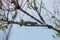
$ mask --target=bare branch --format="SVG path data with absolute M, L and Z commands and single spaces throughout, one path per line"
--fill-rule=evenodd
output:
M 43 23 L 31 15 L 22 9 L 20 8 L 21 11 L 32 18 L 38 22 L 42 24 L 43 24 Z

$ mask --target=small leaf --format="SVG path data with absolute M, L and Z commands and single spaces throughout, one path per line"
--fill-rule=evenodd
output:
M 2 29 L 2 24 L 0 24 L 0 29 Z
M 55 18 L 55 16 L 51 16 L 51 18 Z
M 25 23 L 23 19 L 21 19 L 20 24 L 21 26 L 25 24 L 23 23 Z
M 31 7 L 29 5 L 27 8 L 31 9 Z
M 33 7 L 34 11 L 35 10 L 39 9 L 37 7 Z
M 12 16 L 12 19 L 16 18 L 14 17 L 16 16 Z
M 27 8 L 31 9 L 31 7 L 28 2 L 27 7 Z
M 7 28 L 9 27 L 5 26 L 7 30 Z
M 60 37 L 60 33 L 58 33 L 55 35 Z
M 12 20 L 14 17 L 15 16 L 12 16 Z
M 2 7 L 2 3 L 0 1 L 0 10 Z

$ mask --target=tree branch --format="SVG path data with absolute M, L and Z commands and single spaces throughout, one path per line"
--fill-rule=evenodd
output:
M 60 30 L 57 29 L 52 26 L 47 24 L 43 25 L 42 23 L 42 25 L 38 24 L 32 25 L 24 25 L 27 23 L 22 24 L 25 26 L 34 27 L 32 26 L 36 27 L 34 26 L 39 27 L 49 27 L 47 28 L 52 29 L 60 33 Z M 8 21 L 8 25 L 9 24 L 13 23 L 11 24 L 15 24 L 22 25 L 18 22 Z M 5 21 L 7 22 L 7 20 L 1 19 L 0 20 Z
M 31 15 L 25 11 L 21 8 L 19 9 L 25 14 L 29 16 L 38 22 L 42 24 L 43 24 L 43 23 Z

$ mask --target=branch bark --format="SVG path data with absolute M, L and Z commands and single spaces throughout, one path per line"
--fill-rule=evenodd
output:
M 60 33 L 60 30 L 57 29 L 52 26 L 47 24 L 43 25 L 42 23 L 42 25 L 38 24 L 36 25 L 23 25 L 25 26 L 34 27 L 32 26 L 36 27 L 34 26 L 39 27 L 49 27 L 47 28 L 52 29 Z M 9 24 L 16 24 L 20 25 L 20 23 L 18 22 L 8 21 Z M 8 22 L 7 21 L 7 20 L 0 19 L 0 20 Z

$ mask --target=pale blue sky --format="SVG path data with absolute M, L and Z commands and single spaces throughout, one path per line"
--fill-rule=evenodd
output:
M 54 35 L 54 31 L 52 30 L 47 29 L 39 27 L 28 27 L 22 26 L 22 27 L 15 25 L 13 28 L 10 36 L 10 40 L 56 40 L 51 36 Z

